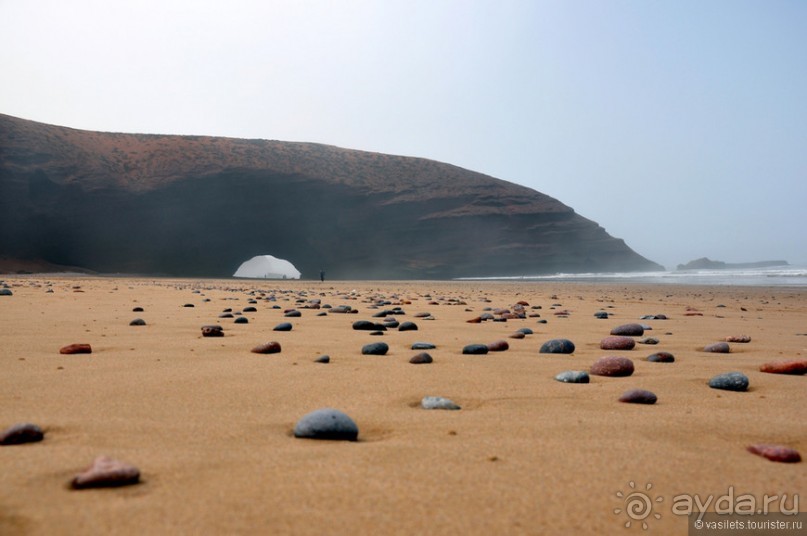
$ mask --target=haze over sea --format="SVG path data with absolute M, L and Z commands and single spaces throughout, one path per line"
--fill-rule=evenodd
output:
M 807 266 L 787 265 L 767 268 L 670 271 L 611 273 L 560 273 L 549 275 L 534 275 L 491 277 L 480 277 L 462 278 L 462 280 L 497 280 L 510 281 L 519 280 L 540 282 L 545 281 L 629 283 L 687 285 L 750 286 L 807 287 Z

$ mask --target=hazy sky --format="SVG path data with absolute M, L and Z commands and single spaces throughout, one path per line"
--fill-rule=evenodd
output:
M 730 262 L 778 259 L 807 264 L 807 0 L 737 0 L 536 0 L 218 1 L 0 0 L 0 112 L 53 124 L 102 131 L 208 135 L 318 142 L 350 148 L 429 158 L 453 164 L 527 186 L 557 198 L 649 258 L 669 267 L 703 256 Z

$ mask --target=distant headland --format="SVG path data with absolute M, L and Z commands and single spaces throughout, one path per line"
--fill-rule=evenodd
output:
M 774 260 L 743 263 L 727 263 L 722 261 L 712 260 L 706 257 L 703 257 L 677 266 L 677 271 L 696 270 L 709 269 L 713 270 L 732 269 L 746 269 L 765 268 L 783 266 L 789 266 L 788 262 L 784 260 Z

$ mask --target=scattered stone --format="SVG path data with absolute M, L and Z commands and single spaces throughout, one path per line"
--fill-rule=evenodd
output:
M 234 316 L 233 314 L 229 312 L 225 312 L 218 315 L 218 318 L 224 319 L 233 318 Z
M 718 375 L 710 379 L 708 383 L 710 388 L 717 389 L 742 392 L 747 390 L 749 385 L 749 380 L 743 373 L 735 371 Z
M 389 349 L 389 347 L 386 343 L 382 342 L 378 342 L 365 345 L 362 348 L 362 355 L 386 355 Z
M 330 356 L 326 355 L 323 355 L 319 357 L 313 362 L 319 363 L 326 364 L 330 362 Z
M 4 430 L 0 435 L 0 445 L 15 445 L 42 441 L 44 437 L 44 433 L 38 425 L 30 423 L 18 423 Z
M 296 310 L 292 310 L 287 312 L 283 315 L 286 317 L 301 317 L 302 315 L 301 311 Z
M 143 307 L 141 307 L 137 306 L 132 309 L 132 312 L 142 312 L 144 311 Z
M 433 362 L 432 356 L 426 352 L 422 352 L 410 358 L 409 362 L 413 364 L 429 364 Z
M 516 331 L 522 333 L 525 335 L 531 335 L 534 333 L 532 329 L 527 327 L 520 328 L 520 329 Z
M 489 352 L 487 345 L 481 344 L 469 344 L 464 347 L 462 351 L 463 354 L 477 355 L 481 355 L 486 354 Z
M 510 335 L 509 334 L 509 338 L 516 339 L 523 339 L 527 336 L 522 332 L 518 331 Z
M 655 404 L 657 400 L 657 396 L 653 393 L 649 391 L 640 389 L 631 389 L 622 394 L 619 398 L 619 402 L 643 404 Z
M 491 343 L 487 344 L 488 351 L 493 352 L 498 352 L 505 351 L 509 349 L 509 345 L 507 341 L 503 340 L 498 340 Z
M 251 352 L 261 354 L 272 354 L 281 352 L 281 346 L 279 342 L 275 341 L 271 341 L 252 348 Z
M 358 437 L 359 431 L 355 422 L 347 415 L 339 410 L 328 408 L 322 408 L 314 411 L 303 416 L 296 424 L 293 432 L 295 437 L 300 438 L 327 440 L 339 440 L 356 441 Z
M 666 352 L 657 352 L 647 357 L 647 361 L 661 363 L 671 363 L 675 361 L 673 354 Z
M 604 350 L 632 350 L 636 344 L 633 338 L 625 336 L 610 336 L 601 340 L 600 348 Z
M 249 323 L 249 322 L 248 318 L 241 316 L 237 317 L 234 322 L 236 324 L 245 324 Z
M 375 323 L 370 321 L 364 320 L 358 320 L 352 324 L 352 330 L 377 331 L 386 331 L 386 326 L 380 323 Z
M 250 306 L 243 308 L 243 312 L 257 312 L 257 311 L 256 307 Z
M 705 346 L 702 350 L 706 352 L 717 353 L 730 353 L 730 347 L 728 343 L 724 342 L 718 342 Z
M 658 338 L 654 337 L 645 337 L 638 342 L 641 344 L 651 345 L 655 345 L 659 344 L 660 340 Z
M 218 325 L 206 325 L 201 328 L 203 337 L 223 337 L 224 335 L 222 327 Z
M 645 329 L 643 325 L 636 323 L 632 323 L 628 324 L 624 324 L 616 327 L 611 330 L 610 335 L 625 336 L 642 336 Z
M 752 453 L 776 462 L 789 463 L 797 463 L 801 461 L 800 453 L 794 449 L 779 445 L 765 444 L 748 445 L 747 450 Z
M 195 306 L 195 305 L 191 303 L 187 303 L 183 305 L 183 307 L 190 308 L 196 307 Z
M 573 342 L 567 339 L 551 339 L 543 344 L 540 349 L 539 353 L 560 354 L 572 354 L 575 350 L 575 346 Z
M 284 322 L 277 325 L 273 328 L 273 331 L 278 331 L 287 332 L 292 330 L 293 328 L 292 324 L 287 322 Z
M 590 383 L 590 378 L 588 372 L 582 371 L 568 370 L 560 373 L 555 376 L 555 380 L 562 382 L 569 383 Z
M 140 476 L 140 472 L 138 468 L 132 465 L 104 456 L 99 456 L 84 472 L 80 473 L 73 478 L 70 485 L 74 489 L 80 489 L 100 487 L 115 487 L 135 484 L 139 482 Z
M 727 342 L 736 343 L 747 343 L 751 342 L 751 337 L 747 335 L 737 335 L 735 336 L 729 336 L 725 338 L 726 343 Z
M 432 409 L 455 410 L 460 410 L 461 407 L 448 398 L 433 396 L 425 396 L 421 402 L 421 407 L 424 409 Z
M 10 289 L 6 288 L 2 288 L 1 290 L 0 288 L 0 296 L 11 296 L 14 294 L 13 293 Z
M 141 318 L 136 318 L 129 322 L 130 327 L 131 326 L 145 326 L 146 322 Z
M 426 342 L 416 342 L 412 344 L 411 349 L 414 350 L 424 350 L 435 349 L 436 345 Z
M 594 314 L 595 319 L 596 318 L 601 319 L 607 319 L 609 318 L 609 314 L 605 311 L 599 311 Z
M 807 374 L 807 360 L 787 360 L 789 361 L 770 362 L 761 365 L 759 371 L 767 373 L 797 375 L 802 375 Z
M 590 368 L 590 373 L 596 375 L 612 377 L 622 377 L 632 375 L 634 371 L 634 366 L 632 361 L 627 358 L 619 356 L 606 356 L 598 359 Z
M 410 321 L 406 321 L 406 322 L 401 323 L 398 329 L 400 331 L 414 331 L 418 330 L 418 327 L 415 323 Z
M 75 343 L 63 347 L 59 350 L 60 354 L 88 354 L 92 353 L 91 345 L 86 343 Z

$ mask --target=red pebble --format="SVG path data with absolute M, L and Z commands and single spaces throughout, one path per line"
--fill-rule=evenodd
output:
M 491 343 L 487 344 L 487 347 L 490 352 L 496 352 L 505 351 L 509 349 L 509 344 L 504 340 L 498 340 Z
M 633 374 L 634 370 L 633 362 L 627 358 L 619 356 L 606 356 L 598 359 L 590 368 L 590 373 L 595 375 L 616 377 L 629 376 Z
M 747 335 L 736 335 L 734 336 L 729 336 L 725 338 L 726 343 L 727 342 L 740 343 L 747 343 L 751 342 L 751 337 Z
M 772 461 L 786 463 L 796 463 L 801 461 L 801 457 L 798 451 L 791 448 L 779 445 L 765 444 L 748 445 L 747 450 L 752 453 L 766 458 Z
M 609 336 L 601 340 L 600 348 L 606 350 L 632 350 L 635 346 L 635 341 L 633 338 L 626 336 Z
M 82 343 L 75 343 L 63 347 L 59 350 L 60 354 L 87 354 L 92 353 L 92 350 L 90 344 Z
M 789 361 L 770 362 L 761 365 L 759 370 L 762 372 L 779 374 L 802 375 L 807 374 L 807 360 L 793 360 Z
M 624 393 L 618 398 L 619 402 L 627 403 L 648 404 L 655 404 L 657 400 L 657 396 L 653 393 L 649 391 L 641 389 L 632 389 Z
M 478 316 L 472 319 L 465 321 L 468 323 L 480 323 L 482 322 L 482 318 Z
M 280 342 L 272 341 L 255 347 L 250 351 L 254 353 L 265 354 L 270 354 L 277 353 L 281 352 L 281 347 L 279 343 Z

